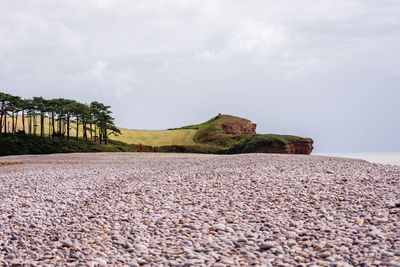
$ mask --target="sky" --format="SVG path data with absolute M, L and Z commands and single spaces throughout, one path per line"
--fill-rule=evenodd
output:
M 136 129 L 165 129 L 203 122 L 220 113 L 243 117 L 257 123 L 257 132 L 299 135 L 313 138 L 316 152 L 400 152 L 400 0 L 153 0 L 149 1 L 129 0 L 14 0 L 0 2 L 0 91 L 24 97 L 67 98 L 87 103 L 99 101 L 111 106 L 116 124 L 121 127 Z

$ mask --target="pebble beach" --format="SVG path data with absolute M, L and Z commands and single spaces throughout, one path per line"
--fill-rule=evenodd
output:
M 79 153 L 34 156 L 4 157 L 3 160 L 19 160 L 21 164 L 0 164 L 0 266 L 395 266 L 400 267 L 400 166 L 376 164 L 358 160 L 318 156 L 263 154 L 221 155 L 142 153 Z

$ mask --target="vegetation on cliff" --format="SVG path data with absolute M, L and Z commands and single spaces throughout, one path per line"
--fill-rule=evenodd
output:
M 310 138 L 305 138 L 296 136 L 288 135 L 266 134 L 258 134 L 244 138 L 224 151 L 220 151 L 227 154 L 250 153 L 277 153 L 306 154 L 310 154 L 312 150 L 312 146 L 313 140 Z M 294 151 L 290 150 L 293 145 Z
M 230 115 L 220 114 L 205 122 L 194 125 L 185 126 L 178 129 L 192 129 L 197 130 L 193 137 L 193 141 L 197 144 L 206 144 L 209 146 L 217 147 L 219 150 L 230 146 L 240 141 L 243 137 L 255 134 L 255 125 L 249 120 L 234 116 Z M 254 132 L 248 129 L 250 124 L 250 128 L 254 125 Z M 169 130 L 175 130 L 174 128 Z

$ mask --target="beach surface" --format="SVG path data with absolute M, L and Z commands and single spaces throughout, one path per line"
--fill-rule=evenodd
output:
M 59 154 L 36 156 L 16 156 L 0 158 L 5 161 L 22 160 L 20 164 L 0 165 L 0 266 L 42 265 L 77 266 L 244 266 L 248 265 L 263 266 L 400 266 L 400 166 L 375 164 L 360 160 L 318 156 L 257 154 L 223 156 L 219 155 L 140 153 L 84 153 L 80 154 Z

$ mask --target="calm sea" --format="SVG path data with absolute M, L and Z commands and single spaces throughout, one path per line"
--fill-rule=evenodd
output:
M 312 155 L 321 156 L 330 156 L 335 157 L 352 158 L 361 159 L 374 163 L 376 163 L 394 165 L 400 165 L 400 152 L 392 152 L 390 153 L 312 153 Z

